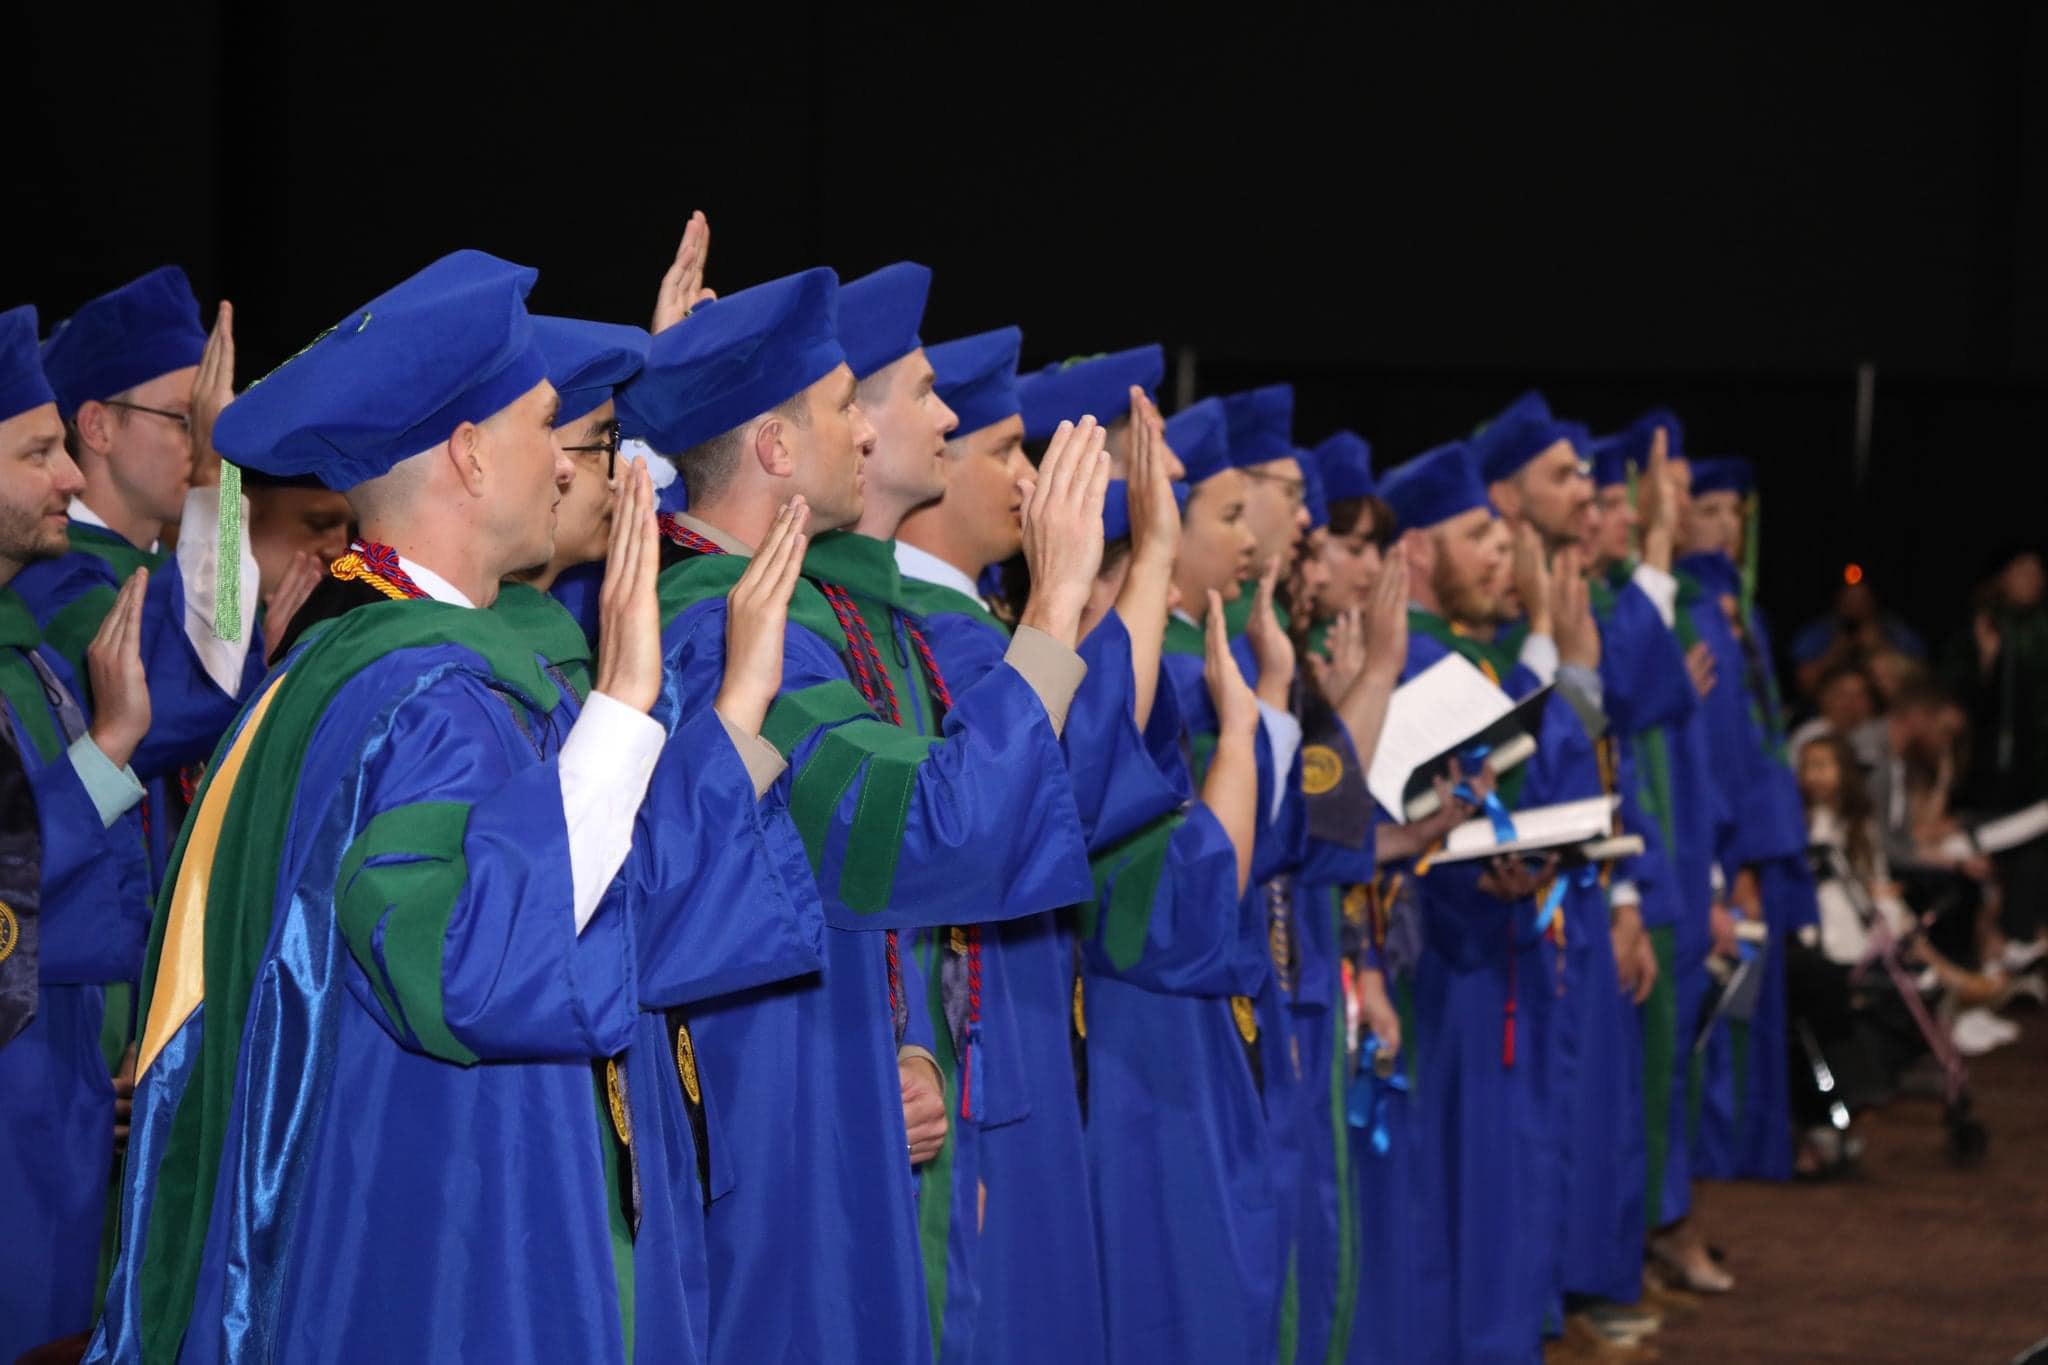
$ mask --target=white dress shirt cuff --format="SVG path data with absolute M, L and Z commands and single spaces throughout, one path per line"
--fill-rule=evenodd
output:
M 583 932 L 631 849 L 636 814 L 647 789 L 667 735 L 659 722 L 601 692 L 592 692 L 559 752 L 558 769 L 568 839 L 576 931 Z
M 1609 891 L 1610 906 L 1616 908 L 1631 906 L 1640 906 L 1641 896 L 1636 884 L 1629 880 L 1623 879 L 1614 881 Z
M 252 638 L 257 634 L 257 609 L 260 598 L 259 572 L 248 539 L 249 500 L 243 497 L 240 538 L 236 548 L 241 566 L 239 597 L 243 627 L 236 641 L 220 641 L 215 632 L 219 571 L 219 489 L 209 486 L 188 489 L 181 518 L 176 554 L 183 581 L 185 632 L 207 676 L 226 696 L 233 697 L 240 693 L 243 669 Z
M 1631 581 L 1649 598 L 1667 629 L 1675 628 L 1675 612 L 1678 587 L 1675 577 L 1669 573 L 1646 563 L 1639 563 L 1633 571 Z
M 1260 700 L 1258 707 L 1261 721 L 1272 753 L 1274 768 L 1274 780 L 1268 822 L 1278 819 L 1286 793 L 1286 784 L 1301 743 L 1303 733 L 1300 721 L 1289 712 L 1279 710 Z
M 1519 663 L 1537 677 L 1540 684 L 1549 685 L 1556 681 L 1559 659 L 1558 648 L 1550 635 L 1532 633 L 1525 638 L 1519 656 Z

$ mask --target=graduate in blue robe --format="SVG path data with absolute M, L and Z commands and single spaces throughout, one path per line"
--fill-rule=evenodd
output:
M 632 1092 L 615 1062 L 639 1020 L 635 925 L 641 916 L 703 915 L 738 898 L 787 895 L 729 714 L 667 708 L 698 762 L 658 765 L 665 724 L 639 712 L 660 706 L 652 492 L 636 473 L 615 508 L 622 584 L 622 665 L 598 668 L 587 706 L 503 618 L 469 604 L 491 598 L 502 573 L 548 556 L 554 495 L 568 471 L 550 433 L 558 404 L 521 301 L 535 273 L 475 252 L 456 252 L 353 313 L 236 404 L 216 431 L 223 453 L 286 477 L 311 472 L 350 491 L 365 533 L 308 602 L 309 626 L 229 737 L 208 775 L 153 929 L 122 1249 L 94 1359 L 443 1357 L 500 1360 L 627 1360 L 633 1352 L 634 1236 L 644 1188 L 632 1178 Z M 704 817 L 688 845 L 670 823 L 659 899 L 614 875 L 631 853 L 640 798 L 652 782 L 651 807 Z M 722 698 L 737 715 L 765 706 L 774 671 L 763 661 Z M 398 547 L 442 557 L 448 577 Z M 771 611 L 749 638 L 780 637 Z
M 111 1073 L 120 1061 L 102 1048 L 106 982 L 131 980 L 139 970 L 150 910 L 138 804 L 144 792 L 124 762 L 141 729 L 117 726 L 119 707 L 105 707 L 100 733 L 89 735 L 63 659 L 44 644 L 30 610 L 9 585 L 0 581 L 0 720 L 32 804 L 8 811 L 8 880 L 0 906 L 0 1130 L 0 1358 L 11 1359 L 37 1345 L 88 1331 L 93 1320 L 115 1126 Z M 0 562 L 10 566 L 64 551 L 64 532 L 40 517 L 53 501 L 76 495 L 83 481 L 63 446 L 63 426 L 37 358 L 35 312 L 25 305 L 0 314 L 0 502 L 7 526 L 30 528 L 20 543 L 0 544 Z M 129 663 L 140 668 L 139 584 L 125 598 Z M 147 725 L 147 693 L 139 681 L 125 703 Z M 22 841 L 37 853 L 17 867 Z
M 1740 550 L 1753 566 L 1756 528 L 1742 529 L 1743 501 L 1754 496 L 1754 479 L 1745 460 L 1700 461 L 1692 466 L 1693 503 L 1688 516 L 1685 555 L 1678 564 L 1722 613 L 1727 627 L 1709 636 L 1716 648 L 1716 673 L 1728 687 L 1727 703 L 1720 709 L 1731 747 L 1716 751 L 1730 756 L 1735 832 L 1723 851 L 1724 868 L 1740 869 L 1731 880 L 1731 902 L 1748 914 L 1760 912 L 1770 937 L 1762 952 L 1764 974 L 1754 1016 L 1730 1024 L 1726 1127 L 1717 1122 L 1707 1141 L 1712 1174 L 1782 1181 L 1791 1176 L 1793 1151 L 1787 1068 L 1789 1055 L 1784 988 L 1784 948 L 1799 931 L 1818 922 L 1817 896 L 1805 858 L 1806 828 L 1796 780 L 1785 754 L 1784 721 L 1767 630 L 1753 603 L 1753 568 L 1746 575 L 1732 556 Z
M 683 698 L 714 694 L 726 646 L 725 588 L 792 493 L 806 498 L 815 527 L 785 640 L 783 689 L 762 733 L 790 763 L 787 792 L 826 910 L 824 972 L 712 1001 L 691 1019 L 699 1071 L 733 1136 L 734 1186 L 709 1212 L 713 1358 L 855 1357 L 918 1361 L 932 1350 L 906 1114 L 919 1057 L 904 1050 L 916 987 L 914 931 L 1013 919 L 1082 900 L 1090 886 L 1078 814 L 1062 779 L 1057 737 L 1082 666 L 1062 637 L 1079 624 L 1058 605 L 1027 613 L 1001 664 L 971 687 L 950 687 L 912 620 L 893 603 L 902 587 L 886 540 L 822 531 L 862 520 L 862 459 L 875 440 L 836 330 L 836 278 L 820 269 L 727 296 L 656 338 L 647 370 L 620 397 L 625 432 L 679 458 L 692 510 L 667 521 L 674 559 L 663 578 L 666 659 Z M 1085 429 L 1071 449 L 1091 478 L 1066 477 L 1067 442 L 1042 470 L 1034 506 L 1083 537 L 1069 571 L 1093 572 L 1087 536 L 1099 543 L 1100 445 Z
M 14 584 L 52 647 L 84 682 L 83 653 L 119 587 L 139 566 L 152 569 L 144 621 L 143 658 L 152 697 L 152 726 L 133 763 L 150 790 L 144 811 L 153 877 L 160 881 L 188 798 L 182 770 L 205 760 L 264 670 L 263 649 L 251 646 L 260 585 L 245 531 L 223 547 L 219 502 L 220 460 L 206 437 L 233 390 L 232 314 L 224 303 L 211 335 L 201 326 L 198 303 L 182 270 L 167 265 L 85 303 L 43 345 L 43 360 L 87 483 L 70 504 L 71 551 L 26 567 Z M 178 552 L 163 552 L 158 537 L 175 522 Z M 216 632 L 216 621 L 249 622 L 248 631 Z M 90 718 L 92 698 L 79 696 Z

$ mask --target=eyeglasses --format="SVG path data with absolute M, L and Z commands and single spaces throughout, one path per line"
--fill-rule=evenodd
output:
M 600 443 L 561 447 L 567 453 L 586 453 L 603 452 L 605 456 L 605 468 L 607 483 L 615 477 L 617 457 L 621 446 L 620 426 L 616 421 L 606 424 L 603 439 Z
M 189 414 L 165 410 L 116 399 L 102 400 L 104 406 L 119 408 L 157 416 L 175 424 L 189 436 L 191 429 L 191 419 Z
M 1298 478 L 1291 478 L 1281 475 L 1248 469 L 1240 470 L 1247 478 L 1278 484 L 1291 503 L 1300 504 L 1305 500 L 1305 481 Z

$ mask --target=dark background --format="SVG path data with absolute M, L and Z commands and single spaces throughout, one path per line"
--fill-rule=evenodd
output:
M 1019 322 L 1031 363 L 1158 339 L 1207 393 L 1283 377 L 1297 384 L 1299 438 L 1352 424 L 1374 441 L 1380 467 L 1467 430 L 1530 383 L 1561 412 L 1609 429 L 1656 401 L 1681 412 L 1691 454 L 1746 453 L 1758 463 L 1766 507 L 1764 598 L 1784 636 L 1824 608 L 1848 561 L 1927 634 L 1951 634 L 1992 547 L 2037 534 L 2037 436 L 2048 419 L 2048 114 L 2030 80 L 2048 58 L 2048 24 L 2032 6 L 1715 8 L 1688 16 L 1592 6 L 1395 6 L 1364 14 L 1264 4 L 1216 21 L 1010 9 L 968 18 L 955 7 L 560 9 L 547 24 L 498 10 L 213 3 L 119 15 L 81 5 L 20 11 L 9 130 L 18 155 L 1 305 L 33 299 L 48 325 L 90 295 L 166 260 L 186 265 L 203 300 L 234 298 L 243 378 L 258 375 L 341 314 L 445 250 L 474 245 L 540 267 L 539 310 L 641 322 L 689 210 L 705 208 L 715 229 L 710 283 L 727 290 L 822 261 L 850 276 L 906 256 L 936 268 L 927 338 Z M 1855 368 L 1874 365 L 1873 439 L 1862 479 L 1854 463 Z

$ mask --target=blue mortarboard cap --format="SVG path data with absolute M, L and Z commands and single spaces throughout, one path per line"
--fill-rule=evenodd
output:
M 56 397 L 42 370 L 39 352 L 37 315 L 33 305 L 23 304 L 0 313 L 0 422 L 38 407 L 57 402 Z
M 1106 487 L 1103 517 L 1105 541 L 1114 541 L 1128 537 L 1131 533 L 1128 500 L 1128 483 L 1123 480 L 1110 480 Z M 1184 512 L 1191 490 L 1186 482 L 1175 482 L 1171 486 L 1177 504 Z
M 1092 415 L 1106 427 L 1129 412 L 1128 389 L 1135 383 L 1154 399 L 1165 374 L 1164 350 L 1155 344 L 1102 355 L 1069 359 L 1019 378 L 1019 391 L 1027 438 L 1035 441 L 1049 438 L 1061 422 Z
M 43 369 L 65 419 L 70 420 L 83 402 L 103 400 L 170 372 L 198 364 L 207 341 L 195 295 L 182 268 L 166 265 L 87 302 L 57 327 L 42 349 Z
M 1657 407 L 1643 414 L 1629 428 L 1630 432 L 1638 433 L 1641 443 L 1640 463 L 1647 464 L 1653 429 L 1661 425 L 1666 433 L 1668 459 L 1684 459 L 1684 430 L 1681 420 L 1669 408 Z
M 1630 433 L 1620 432 L 1594 439 L 1588 452 L 1595 488 L 1604 488 L 1627 483 L 1631 466 L 1639 463 L 1632 456 Z
M 1474 508 L 1490 508 L 1489 496 L 1466 444 L 1454 441 L 1418 455 L 1390 472 L 1380 481 L 1379 495 L 1394 512 L 1401 531 L 1431 528 Z
M 1753 468 L 1748 460 L 1740 457 L 1723 457 L 1717 459 L 1697 461 L 1691 464 L 1691 488 L 1694 496 L 1716 492 L 1731 492 L 1745 496 L 1755 490 Z
M 1200 400 L 1165 421 L 1166 441 L 1184 466 L 1186 482 L 1191 486 L 1199 484 L 1230 467 L 1227 420 L 1222 399 L 1213 397 Z
M 1016 372 L 1023 333 L 1017 327 L 1007 327 L 932 346 L 926 351 L 936 376 L 936 392 L 959 419 L 952 436 L 958 439 L 1021 413 Z
M 1518 397 L 1470 439 L 1469 450 L 1482 479 L 1489 483 L 1511 477 L 1531 460 L 1563 436 L 1560 426 L 1540 392 L 1531 390 Z
M 1226 396 L 1223 400 L 1228 428 L 1229 463 L 1239 468 L 1297 456 L 1292 437 L 1294 391 L 1290 384 L 1275 384 Z
M 1674 459 L 1683 458 L 1682 448 L 1683 430 L 1678 418 L 1666 408 L 1658 408 L 1645 413 L 1621 431 L 1595 440 L 1590 453 L 1596 487 L 1606 487 L 1626 482 L 1630 469 L 1640 471 L 1647 467 L 1656 428 L 1663 427 L 1667 437 L 1667 457 Z
M 538 272 L 475 250 L 462 250 L 442 258 L 350 314 L 223 409 L 213 439 L 224 459 L 280 478 L 312 474 L 332 489 L 345 490 L 379 476 L 401 462 L 446 440 L 458 424 L 489 418 L 544 381 L 548 369 L 523 302 Z
M 646 331 L 638 327 L 540 315 L 531 317 L 536 340 L 546 363 L 547 377 L 561 397 L 557 426 L 577 420 L 602 405 L 616 389 L 639 372 L 645 361 L 651 339 Z
M 857 378 L 864 379 L 922 346 L 919 332 L 932 278 L 928 267 L 905 261 L 886 266 L 840 287 L 838 302 L 838 334 L 848 362 Z
M 1327 527 L 1329 523 L 1329 508 L 1325 484 L 1318 459 L 1313 451 L 1297 450 L 1296 456 L 1303 475 L 1304 491 L 1304 504 L 1309 514 L 1311 530 Z
M 1371 467 L 1371 448 L 1368 442 L 1351 430 L 1340 430 L 1316 447 L 1314 451 L 1326 498 L 1331 502 L 1371 496 L 1377 491 Z
M 837 334 L 837 278 L 829 268 L 816 268 L 737 292 L 699 306 L 688 318 L 654 337 L 644 369 L 617 394 L 622 435 L 642 439 L 659 452 L 679 454 L 738 427 L 804 391 L 847 360 Z

